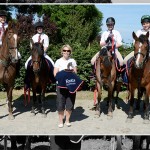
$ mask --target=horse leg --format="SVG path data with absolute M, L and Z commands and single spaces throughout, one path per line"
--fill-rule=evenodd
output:
M 96 116 L 97 114 L 99 118 L 101 113 L 100 105 L 102 92 L 101 87 L 99 83 L 97 83 L 97 88 L 98 94 L 97 98 L 96 111 Z
M 108 114 L 108 119 L 112 119 L 113 118 L 113 114 L 112 111 L 113 113 L 112 104 L 112 100 L 113 88 L 111 84 L 110 83 L 108 90 L 108 96 L 109 104 L 108 108 L 108 112 L 107 116 Z
M 31 112 L 32 116 L 35 116 L 35 108 L 36 96 L 36 89 L 32 88 L 33 92 L 33 94 L 32 105 Z
M 41 97 L 41 105 L 42 103 L 41 107 L 42 115 L 45 119 L 46 115 L 44 106 L 45 94 L 45 90 L 46 89 L 42 90 Z
M 144 103 L 144 123 L 149 123 L 149 97 L 150 93 L 149 95 L 150 88 L 146 88 L 146 91 Z
M 119 81 L 116 85 L 116 94 L 115 103 L 118 109 L 120 109 L 120 105 L 119 107 L 118 102 L 119 97 L 118 96 L 121 89 L 121 87 L 122 83 L 120 82 Z
M 134 94 L 135 90 L 132 86 L 131 88 L 131 85 L 129 85 L 130 97 L 130 107 L 128 117 L 127 116 L 128 122 L 130 118 L 131 119 L 133 118 L 133 112 L 134 98 Z M 130 121 L 131 121 L 131 120 L 130 120 Z
M 12 94 L 13 86 L 11 86 L 7 85 L 7 89 L 8 103 L 8 108 L 9 114 L 8 118 L 9 120 L 13 120 L 14 118 L 13 114 L 12 113 L 13 109 L 12 102 Z

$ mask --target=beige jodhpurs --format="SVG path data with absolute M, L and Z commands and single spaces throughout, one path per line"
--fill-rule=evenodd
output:
M 124 63 L 126 66 L 127 61 L 132 57 L 134 56 L 134 51 L 133 51 L 127 55 L 124 59 Z
M 123 66 L 124 61 L 122 56 L 118 50 L 115 50 L 116 56 L 118 59 L 121 67 L 122 66 Z M 91 63 L 93 66 L 95 62 L 99 55 L 99 52 L 98 52 L 92 57 L 91 62 Z

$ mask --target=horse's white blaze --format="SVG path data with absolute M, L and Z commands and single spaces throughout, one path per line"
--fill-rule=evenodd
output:
M 138 53 L 136 63 L 136 64 L 138 67 L 140 63 L 139 62 L 141 56 L 140 52 L 141 54 L 141 49 L 142 43 L 140 43 Z
M 18 60 L 18 56 L 17 43 L 17 34 L 14 34 L 13 36 L 15 40 L 15 46 L 13 47 L 17 47 L 15 49 L 16 54 L 15 59 Z

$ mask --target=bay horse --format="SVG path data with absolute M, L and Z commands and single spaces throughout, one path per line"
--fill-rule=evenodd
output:
M 134 41 L 135 39 L 134 46 L 134 59 L 130 68 L 129 69 L 129 76 L 128 74 L 129 84 L 130 102 L 130 107 L 128 116 L 128 120 L 133 118 L 133 113 L 134 97 L 134 93 L 136 88 L 138 91 L 138 101 L 139 101 L 141 96 L 141 92 L 145 91 L 144 92 L 145 97 L 144 100 L 144 123 L 148 123 L 149 119 L 149 105 L 150 87 L 150 76 L 149 72 L 150 68 L 149 49 L 149 39 L 148 41 L 149 36 L 149 32 L 146 33 L 146 35 L 141 34 L 138 38 L 134 32 L 132 34 Z M 137 102 L 138 106 L 136 107 L 140 107 L 139 102 Z
M 5 31 L 2 37 L 2 46 L 0 48 L 0 83 L 4 85 L 6 89 L 7 95 L 8 104 L 8 108 L 9 114 L 8 119 L 14 119 L 14 117 L 12 113 L 13 109 L 12 108 L 12 93 L 14 86 L 16 74 L 16 70 L 18 59 L 17 41 L 18 40 L 17 31 L 17 24 L 13 22 L 9 22 L 8 24 L 8 28 Z
M 33 41 L 31 41 L 32 45 L 31 53 L 32 55 L 31 63 L 32 63 L 31 67 L 29 69 L 29 74 L 30 80 L 33 96 L 32 104 L 32 108 L 31 112 L 34 116 L 35 114 L 35 106 L 36 98 L 37 100 L 36 94 L 39 93 L 39 100 L 41 103 L 41 109 L 43 117 L 47 117 L 46 116 L 44 105 L 45 94 L 47 85 L 49 83 L 49 79 L 50 69 L 48 63 L 45 59 L 44 54 L 44 49 L 43 45 L 44 41 L 43 39 L 42 43 L 36 42 L 37 43 L 33 43 Z
M 102 95 L 102 87 L 106 90 L 108 91 L 108 118 L 110 118 L 110 120 L 113 116 L 112 111 L 113 113 L 112 105 L 113 91 L 115 83 L 116 77 L 116 72 L 115 63 L 113 58 L 110 52 L 110 51 L 107 50 L 107 48 L 102 48 L 100 52 L 100 55 L 96 61 L 96 89 L 98 93 L 97 98 L 97 102 L 96 107 L 97 115 L 101 116 L 100 115 L 101 111 L 100 107 L 100 103 Z

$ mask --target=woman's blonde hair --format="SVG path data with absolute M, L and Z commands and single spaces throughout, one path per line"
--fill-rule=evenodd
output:
M 66 47 L 71 51 L 70 54 L 72 54 L 72 49 L 70 45 L 68 44 L 66 44 L 62 46 L 61 49 L 61 55 L 65 46 Z

